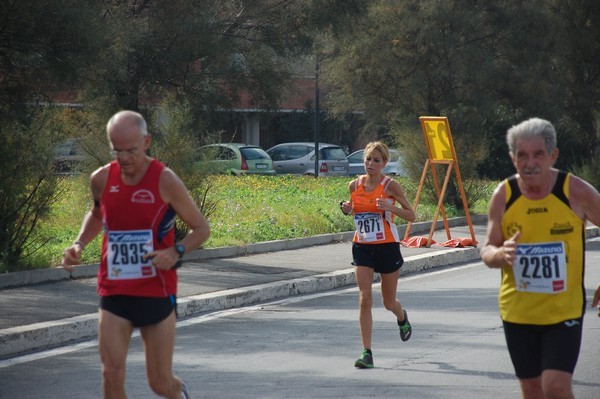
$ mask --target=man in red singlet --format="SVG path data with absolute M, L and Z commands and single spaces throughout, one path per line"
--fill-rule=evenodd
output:
M 352 251 L 356 278 L 360 293 L 360 306 L 359 321 L 363 347 L 361 355 L 355 363 L 356 368 L 370 368 L 374 366 L 371 348 L 372 334 L 372 285 L 374 273 L 381 273 L 381 288 L 384 307 L 396 316 L 402 341 L 407 341 L 413 332 L 406 313 L 396 296 L 397 284 L 403 260 L 400 250 L 400 238 L 393 220 L 394 215 L 408 221 L 415 221 L 415 214 L 402 189 L 398 182 L 383 174 L 383 170 L 389 159 L 389 149 L 383 142 L 371 142 L 365 147 L 364 160 L 366 175 L 362 175 L 349 183 L 351 200 L 340 203 L 343 214 L 353 215 L 356 229 Z
M 99 321 L 99 351 L 102 363 L 103 393 L 105 398 L 126 398 L 124 385 L 128 347 L 134 328 L 140 328 L 146 356 L 148 382 L 155 394 L 168 398 L 188 398 L 187 386 L 171 372 L 175 338 L 177 273 L 173 267 L 184 254 L 197 248 L 208 239 L 210 232 L 208 223 L 195 204 L 181 180 L 173 171 L 146 154 L 151 141 L 144 118 L 134 111 L 121 111 L 111 117 L 107 125 L 108 140 L 115 160 L 93 172 L 90 179 L 93 206 L 85 217 L 76 241 L 64 251 L 62 264 L 65 269 L 72 270 L 71 266 L 77 264 L 86 245 L 103 230 L 102 254 L 98 274 L 98 291 L 100 298 Z M 175 243 L 174 226 L 176 214 L 190 228 L 188 235 L 181 242 Z

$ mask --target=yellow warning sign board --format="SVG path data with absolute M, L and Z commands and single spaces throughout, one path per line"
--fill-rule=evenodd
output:
M 446 117 L 420 117 L 419 119 L 421 123 L 423 133 L 424 133 L 430 159 L 436 161 L 445 161 L 456 160 L 453 142 L 450 130 L 448 125 L 448 121 Z
M 456 182 L 462 198 L 463 207 L 472 238 L 472 242 L 476 243 L 474 232 L 467 203 L 451 133 L 447 117 L 423 116 L 419 118 L 424 136 L 429 156 L 425 163 L 415 198 L 413 208 L 416 212 L 422 190 L 425 184 L 427 173 L 431 171 L 435 191 L 438 198 L 438 204 L 433 219 L 427 243 L 427 248 L 431 245 L 434 232 L 439 214 L 441 212 L 448 240 L 450 240 L 451 236 L 444 206 L 444 199 L 453 170 L 456 176 Z M 436 165 L 446 166 L 446 172 L 442 187 L 440 187 L 436 169 Z M 413 223 L 409 222 L 406 229 L 404 239 L 408 239 L 412 224 Z

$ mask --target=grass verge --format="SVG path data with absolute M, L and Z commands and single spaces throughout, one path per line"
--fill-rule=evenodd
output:
M 210 176 L 212 187 L 208 194 L 207 201 L 215 205 L 214 210 L 208 217 L 211 227 L 211 236 L 205 244 L 207 248 L 242 245 L 273 240 L 305 237 L 322 234 L 354 230 L 352 218 L 342 214 L 339 209 L 339 201 L 349 199 L 348 185 L 352 178 L 317 178 L 305 176 L 239 176 Z M 33 240 L 43 243 L 25 257 L 29 268 L 42 268 L 59 265 L 62 252 L 76 237 L 83 219 L 91 204 L 87 176 L 65 177 L 66 195 L 53 207 L 49 216 L 41 222 Z M 82 263 L 94 263 L 99 261 L 101 241 L 100 236 L 85 249 Z M 426 203 L 422 198 L 417 210 L 417 221 L 427 221 L 432 219 L 435 211 L 435 205 Z M 397 178 L 410 202 L 414 202 L 417 185 L 406 178 Z M 479 201 L 471 213 L 486 213 L 487 202 Z M 446 206 L 447 217 L 463 216 L 455 208 Z M 396 224 L 406 223 L 397 219 Z M 491 191 L 494 186 L 488 183 Z M 191 186 L 190 190 L 200 189 Z

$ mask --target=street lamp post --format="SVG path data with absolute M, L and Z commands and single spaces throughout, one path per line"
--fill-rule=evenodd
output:
M 318 54 L 314 57 L 316 58 L 315 71 L 315 104 L 314 127 L 315 155 L 315 178 L 319 177 L 319 126 L 320 104 L 319 77 L 319 73 L 320 67 Z

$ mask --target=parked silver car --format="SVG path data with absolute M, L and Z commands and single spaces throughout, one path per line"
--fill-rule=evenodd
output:
M 383 171 L 384 174 L 395 176 L 406 176 L 406 173 L 401 163 L 402 162 L 402 158 L 398 150 L 390 149 L 390 159 Z M 349 174 L 351 176 L 364 174 L 366 173 L 364 165 L 364 150 L 358 150 L 349 155 L 347 158 L 349 162 Z
M 273 162 L 274 168 L 278 174 L 286 174 L 315 175 L 315 143 L 307 142 L 292 142 L 279 144 L 266 150 Z M 324 143 L 319 143 L 319 176 L 348 176 L 348 161 L 342 148 L 336 145 Z

